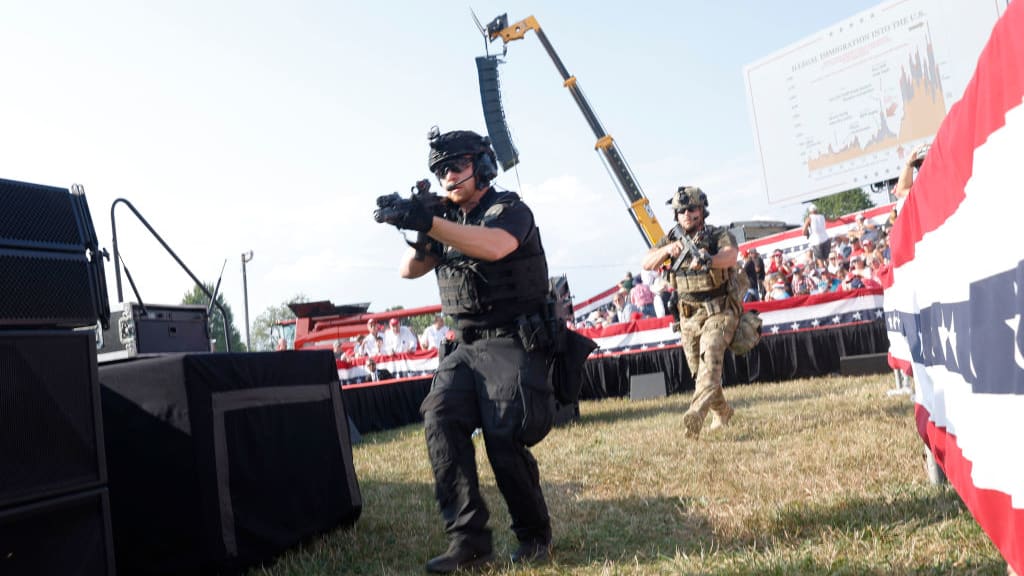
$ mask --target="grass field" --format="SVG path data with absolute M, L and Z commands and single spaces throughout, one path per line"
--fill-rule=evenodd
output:
M 924 471 L 921 442 L 914 429 L 912 399 L 886 396 L 892 376 L 863 378 L 834 377 L 727 388 L 726 394 L 737 410 L 730 427 L 706 434 L 697 442 L 684 440 L 680 423 L 690 395 L 640 402 L 619 399 L 582 403 L 579 422 L 555 430 L 534 449 L 553 522 L 553 561 L 542 566 L 513 568 L 506 558 L 515 546 L 505 505 L 495 486 L 480 438 L 476 450 L 499 560 L 481 574 L 702 574 L 713 575 L 778 574 L 1005 574 L 1005 563 L 951 489 L 929 485 Z M 364 504 L 361 517 L 351 529 L 336 531 L 283 556 L 275 565 L 253 570 L 250 575 L 422 574 L 425 560 L 445 549 L 446 541 L 436 505 L 421 424 L 368 436 L 353 451 Z

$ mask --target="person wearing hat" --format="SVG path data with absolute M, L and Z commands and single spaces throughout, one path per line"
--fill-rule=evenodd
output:
M 724 354 L 734 335 L 742 312 L 742 304 L 732 297 L 729 290 L 731 276 L 737 273 L 738 248 L 735 238 L 726 228 L 706 225 L 709 204 L 706 194 L 696 186 L 680 186 L 669 202 L 674 210 L 676 226 L 644 256 L 643 269 L 656 270 L 667 260 L 673 261 L 675 287 L 678 293 L 680 316 L 680 334 L 688 366 L 695 382 L 694 396 L 683 420 L 686 437 L 698 439 L 708 412 L 712 413 L 711 430 L 728 424 L 735 411 L 724 398 L 722 383 Z M 683 236 L 697 249 L 696 255 L 691 251 Z
M 765 299 L 768 301 L 774 301 L 787 299 L 791 297 L 784 277 L 780 274 L 769 274 L 766 281 L 768 292 Z
M 510 557 L 515 564 L 548 560 L 552 535 L 550 518 L 541 487 L 538 464 L 528 448 L 541 440 L 552 428 L 555 406 L 552 384 L 547 380 L 547 366 L 554 353 L 550 344 L 521 338 L 519 326 L 533 326 L 532 319 L 546 318 L 549 283 L 546 257 L 532 211 L 516 193 L 496 189 L 490 182 L 498 175 L 496 156 L 487 137 L 465 130 L 442 133 L 435 128 L 430 132 L 428 166 L 444 190 L 441 210 L 433 210 L 415 201 L 382 219 L 385 223 L 422 233 L 427 238 L 405 252 L 398 269 L 402 278 L 418 278 L 432 271 L 436 273 L 443 313 L 454 320 L 456 338 L 442 347 L 442 356 L 430 389 L 421 406 L 428 451 L 435 482 L 435 493 L 449 541 L 448 550 L 426 562 L 427 572 L 444 573 L 486 565 L 495 559 L 488 508 L 480 492 L 472 434 L 480 428 L 497 485 L 506 503 L 518 545 Z
M 403 326 L 398 318 L 392 318 L 389 322 L 389 328 L 384 334 L 384 353 L 389 355 L 394 354 L 399 354 L 416 351 L 419 341 L 408 326 Z
M 851 250 L 846 260 L 851 261 L 857 257 L 864 256 L 864 249 L 862 245 L 859 237 L 855 236 L 850 236 L 850 242 Z
M 757 300 L 764 299 L 764 282 L 766 271 L 764 262 L 756 248 L 750 248 L 743 269 L 747 275 L 751 288 L 757 295 Z
M 805 267 L 797 265 L 794 269 L 790 285 L 790 292 L 793 296 L 810 294 L 815 287 L 814 281 L 805 272 Z
M 810 245 L 813 250 L 815 259 L 825 261 L 831 248 L 831 241 L 828 235 L 825 216 L 819 213 L 816 205 L 812 203 L 808 208 L 808 214 L 804 222 L 804 231 Z
M 771 262 L 769 264 L 766 271 L 767 274 L 777 274 L 783 277 L 787 282 L 792 274 L 792 268 L 789 262 L 786 261 L 782 250 L 780 249 L 775 249 L 772 254 Z
M 841 291 L 847 291 L 862 288 L 864 288 L 864 282 L 862 277 L 851 271 L 847 273 L 840 288 Z

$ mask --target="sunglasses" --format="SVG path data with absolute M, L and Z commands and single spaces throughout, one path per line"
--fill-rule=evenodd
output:
M 702 206 L 696 205 L 689 205 L 684 207 L 681 211 L 684 211 L 689 213 L 698 211 L 701 207 Z
M 442 179 L 450 171 L 457 173 L 461 172 L 471 165 L 472 165 L 472 157 L 459 157 L 446 160 L 437 165 L 434 172 L 438 179 Z

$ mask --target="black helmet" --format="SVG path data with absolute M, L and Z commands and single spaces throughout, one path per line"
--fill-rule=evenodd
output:
M 482 136 L 472 131 L 460 130 L 452 131 L 441 134 L 436 126 L 431 129 L 428 136 L 430 143 L 430 152 L 428 162 L 428 166 L 431 172 L 435 172 L 436 166 L 449 159 L 472 154 L 474 162 L 474 172 L 478 180 L 478 184 L 489 182 L 497 176 L 496 157 L 488 137 Z
M 687 206 L 698 205 L 703 207 L 703 216 L 706 218 L 709 214 L 708 208 L 709 203 L 706 195 L 699 187 L 693 186 L 684 186 L 679 187 L 674 195 L 666 204 L 670 204 L 677 213 L 683 211 Z

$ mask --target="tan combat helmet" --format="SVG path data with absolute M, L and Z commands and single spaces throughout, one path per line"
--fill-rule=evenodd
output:
M 708 208 L 709 204 L 706 194 L 699 187 L 693 186 L 684 186 L 679 187 L 674 195 L 667 203 L 671 205 L 674 211 L 678 213 L 686 209 L 687 206 L 691 206 L 698 205 L 703 207 L 703 215 L 705 220 L 709 214 Z

